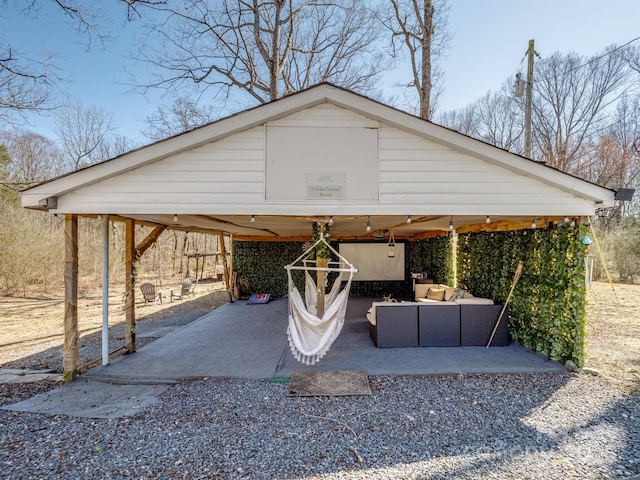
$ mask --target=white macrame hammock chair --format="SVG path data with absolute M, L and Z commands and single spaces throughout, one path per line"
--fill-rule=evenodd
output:
M 327 352 L 339 334 L 344 324 L 351 283 L 357 269 L 341 255 L 322 237 L 293 262 L 285 267 L 288 275 L 288 293 L 289 301 L 288 334 L 289 343 L 293 356 L 299 361 L 307 365 L 312 365 L 318 362 Z M 309 271 L 340 272 L 329 293 L 325 295 L 325 311 L 321 319 L 317 315 L 317 286 Z M 314 262 L 307 259 L 319 243 L 323 243 L 339 258 L 340 262 L 329 262 L 327 267 L 312 266 Z M 305 274 L 305 299 L 304 301 L 292 278 L 291 270 L 303 270 Z M 350 273 L 345 286 L 341 291 L 342 275 L 346 272 Z

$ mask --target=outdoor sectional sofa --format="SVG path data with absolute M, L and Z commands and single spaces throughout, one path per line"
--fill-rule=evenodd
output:
M 497 321 L 503 306 L 494 304 L 492 300 L 475 297 L 467 294 L 461 298 L 447 301 L 428 298 L 426 292 L 431 288 L 439 290 L 443 285 L 416 285 L 416 302 L 374 302 L 367 314 L 370 330 L 370 336 L 378 348 L 404 347 L 446 347 L 469 346 L 486 346 Z M 509 344 L 508 335 L 508 312 L 505 312 L 490 346 L 505 346 Z M 424 293 L 425 297 L 418 296 Z

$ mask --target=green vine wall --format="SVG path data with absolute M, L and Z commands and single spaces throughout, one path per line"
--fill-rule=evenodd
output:
M 411 272 L 424 272 L 437 283 L 454 284 L 453 240 L 451 236 L 446 236 L 405 243 L 406 267 L 404 281 L 354 281 L 351 288 L 351 295 L 378 297 L 389 295 L 402 299 L 412 300 L 412 291 Z M 303 251 L 303 243 L 271 242 L 244 242 L 236 241 L 233 245 L 233 265 L 239 276 L 246 278 L 249 283 L 249 289 L 243 294 L 260 293 L 269 293 L 278 297 L 286 296 L 288 290 L 285 266 L 299 256 Z M 303 285 L 301 272 L 293 272 L 295 280 L 300 289 Z M 332 246 L 337 249 L 338 245 L 334 242 Z M 329 282 L 333 282 L 333 277 L 329 277 Z
M 233 245 L 233 266 L 240 276 L 246 278 L 249 283 L 249 289 L 243 294 L 260 293 L 269 293 L 277 297 L 283 297 L 287 295 L 288 285 L 285 266 L 302 254 L 304 248 L 302 243 L 274 242 L 247 242 L 235 241 Z M 381 297 L 385 295 L 392 295 L 397 298 L 404 298 L 409 299 L 411 295 L 411 282 L 407 267 L 405 281 L 357 281 L 352 283 L 351 294 L 355 296 L 364 296 Z M 295 270 L 292 274 L 299 289 L 304 287 L 302 272 Z M 328 280 L 330 286 L 336 275 L 332 274 Z M 338 243 L 332 243 L 332 247 L 338 249 Z M 412 244 L 407 243 L 405 248 L 410 249 Z
M 239 276 L 246 278 L 249 283 L 248 291 L 243 294 L 258 293 L 270 293 L 274 296 L 279 297 L 287 296 L 288 284 L 286 272 L 284 267 L 303 253 L 303 244 L 296 242 L 247 242 L 233 241 L 233 268 L 237 271 Z M 297 276 L 302 277 L 301 271 L 292 272 L 298 282 Z
M 409 272 L 422 273 L 427 274 L 427 278 L 433 279 L 435 283 L 440 283 L 454 286 L 455 280 L 455 268 L 454 255 L 455 249 L 453 235 L 446 235 L 446 236 L 424 239 L 408 244 L 407 252 L 409 261 Z
M 518 261 L 523 260 L 525 269 L 510 301 L 510 334 L 513 340 L 524 346 L 546 354 L 552 359 L 560 361 L 573 360 L 579 367 L 584 364 L 585 306 L 585 275 L 584 257 L 586 248 L 582 241 L 588 227 L 570 228 L 563 225 L 554 228 L 504 232 L 463 234 L 458 237 L 457 266 L 458 286 L 470 290 L 474 295 L 491 298 L 500 303 L 506 301 Z

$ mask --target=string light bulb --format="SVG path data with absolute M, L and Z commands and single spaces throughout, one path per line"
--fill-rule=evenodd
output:
M 485 221 L 486 224 L 490 224 L 491 223 L 491 219 L 489 215 L 487 215 Z
M 98 214 L 97 216 L 97 220 L 100 221 L 103 219 L 102 214 Z
M 333 225 L 334 221 L 334 217 L 332 216 L 329 217 L 328 225 L 331 226 Z
M 178 222 L 178 215 L 176 214 L 174 214 L 173 218 L 173 222 L 176 223 Z
M 366 228 L 366 230 L 368 233 L 371 232 L 371 228 L 370 217 L 368 217 Z
M 571 228 L 575 227 L 576 223 L 575 218 L 572 218 L 571 220 L 570 227 L 573 227 Z
M 452 215 L 449 223 L 449 230 L 452 231 L 454 230 L 453 216 Z
M 564 220 L 565 225 L 569 225 L 570 221 L 569 217 L 567 215 L 566 217 L 565 215 Z
M 535 217 L 534 216 L 532 220 L 531 227 L 532 229 L 536 229 L 537 227 L 537 225 Z
M 406 222 L 407 224 L 411 224 L 412 223 L 412 219 L 410 214 L 409 216 L 407 216 Z
M 255 221 L 255 215 L 251 215 L 251 220 L 250 220 L 252 224 L 255 223 L 256 219 Z

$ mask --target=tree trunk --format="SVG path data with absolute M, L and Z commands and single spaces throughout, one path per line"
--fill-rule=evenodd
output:
M 184 271 L 183 264 L 183 260 L 185 257 L 184 255 L 187 250 L 188 246 L 188 233 L 186 232 L 185 231 L 184 236 L 182 251 L 180 257 L 180 275 L 183 276 Z M 188 259 L 187 257 L 187 262 L 186 269 L 187 271 L 185 276 L 188 276 L 188 270 L 189 268 L 188 263 Z
M 176 272 L 176 263 L 178 244 L 178 234 L 175 230 L 173 233 L 174 237 L 174 241 L 172 259 L 172 273 L 175 274 Z
M 421 83 L 420 92 L 420 117 L 426 119 L 430 119 L 431 115 L 431 109 L 430 100 L 432 87 L 431 70 L 431 52 L 432 38 L 434 29 L 433 24 L 433 19 L 434 9 L 432 0 L 424 0 L 424 15 L 421 58 L 422 60 Z

